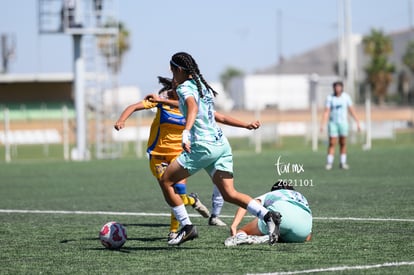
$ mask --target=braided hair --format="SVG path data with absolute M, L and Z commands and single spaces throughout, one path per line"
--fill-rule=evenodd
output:
M 293 190 L 294 190 L 294 187 L 285 180 L 279 180 L 271 187 L 271 191 L 274 191 L 282 189 Z
M 193 79 L 196 83 L 197 89 L 199 93 L 200 98 L 204 97 L 201 84 L 202 82 L 206 88 L 215 96 L 218 94 L 206 81 L 200 72 L 198 65 L 194 59 L 190 54 L 183 52 L 178 52 L 172 56 L 170 63 L 173 67 L 182 69 L 186 72 L 193 77 Z
M 159 91 L 158 93 L 163 93 L 161 92 L 167 91 L 173 89 L 173 84 L 172 79 L 164 77 L 158 76 L 158 79 L 159 83 L 163 86 Z

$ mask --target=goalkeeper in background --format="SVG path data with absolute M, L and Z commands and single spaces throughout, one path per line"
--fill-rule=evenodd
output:
M 323 114 L 320 130 L 323 133 L 324 127 L 329 117 L 328 128 L 329 144 L 327 152 L 327 160 L 325 168 L 327 170 L 331 170 L 333 165 L 336 144 L 339 142 L 340 148 L 340 163 L 339 167 L 342 169 L 349 169 L 347 162 L 347 156 L 346 139 L 349 130 L 348 119 L 348 110 L 356 122 L 358 131 L 360 131 L 360 124 L 352 103 L 350 96 L 346 93 L 343 92 L 343 83 L 338 81 L 333 83 L 333 93 L 326 98 L 325 110 Z

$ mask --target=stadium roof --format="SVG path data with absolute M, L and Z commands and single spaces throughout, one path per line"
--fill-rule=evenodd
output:
M 0 83 L 18 83 L 39 82 L 72 82 L 74 78 L 72 73 L 35 73 L 31 74 L 0 74 Z
M 315 73 L 322 76 L 336 75 L 335 65 L 337 64 L 338 56 L 338 40 L 333 40 L 325 44 L 318 46 L 296 55 L 285 59 L 277 64 L 257 70 L 255 74 L 310 74 Z M 400 70 L 404 67 L 402 63 L 401 58 L 405 51 L 409 41 L 414 40 L 414 29 L 405 29 L 392 32 L 386 33 L 391 39 L 393 43 L 393 50 L 388 59 L 395 64 L 398 70 Z M 362 76 L 365 64 L 367 64 L 369 58 L 363 54 L 362 46 L 360 42 L 362 38 L 361 35 L 353 34 L 353 39 L 355 40 L 357 48 L 357 59 L 359 72 Z
M 333 41 L 326 44 L 312 49 L 305 52 L 292 57 L 288 58 L 284 60 L 280 63 L 257 71 L 256 74 L 309 74 L 316 73 L 319 75 L 335 75 L 335 69 L 334 65 L 337 59 L 337 41 Z

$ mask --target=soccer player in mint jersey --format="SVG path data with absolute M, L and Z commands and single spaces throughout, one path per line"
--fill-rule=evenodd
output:
M 113 127 L 119 131 L 125 127 L 125 121 L 135 112 L 148 109 L 157 108 L 156 114 L 151 125 L 147 147 L 147 151 L 149 158 L 149 163 L 151 171 L 154 176 L 159 181 L 165 169 L 173 160 L 179 156 L 182 151 L 181 142 L 181 134 L 184 128 L 185 123 L 185 119 L 177 107 L 173 107 L 171 103 L 177 102 L 172 91 L 174 89 L 172 80 L 164 77 L 158 77 L 159 82 L 163 86 L 158 95 L 159 102 L 152 102 L 146 99 L 126 107 Z M 205 218 L 210 216 L 209 210 L 201 202 L 195 193 L 187 195 L 186 178 L 174 184 L 175 191 L 181 198 L 185 205 L 190 205 Z M 171 213 L 170 233 L 168 235 L 168 240 L 175 237 L 179 228 L 179 223 L 175 218 L 174 214 Z
M 359 120 L 353 107 L 352 101 L 349 95 L 343 91 L 343 82 L 333 82 L 333 94 L 329 95 L 326 100 L 325 108 L 322 118 L 320 131 L 323 132 L 324 126 L 327 122 L 329 117 L 328 128 L 329 143 L 327 155 L 327 162 L 325 168 L 329 171 L 332 167 L 334 161 L 335 147 L 339 139 L 340 151 L 340 168 L 345 169 L 349 169 L 347 162 L 347 156 L 346 139 L 349 130 L 348 119 L 348 111 L 356 122 L 358 131 L 360 131 L 360 125 Z
M 217 94 L 205 80 L 201 73 L 197 63 L 192 56 L 184 52 L 180 52 L 173 55 L 170 61 L 170 66 L 174 79 L 178 85 L 176 91 L 178 95 L 180 112 L 186 117 L 186 123 L 182 135 L 182 146 L 184 150 L 178 158 L 167 167 L 161 179 L 160 184 L 165 200 L 171 207 L 177 219 L 182 226 L 176 238 L 169 241 L 169 245 L 178 245 L 198 237 L 197 229 L 192 223 L 181 199 L 174 191 L 173 184 L 203 169 L 208 173 L 225 200 L 247 209 L 250 213 L 264 220 L 269 228 L 269 244 L 275 244 L 279 236 L 279 226 L 281 218 L 279 213 L 270 211 L 249 196 L 239 192 L 234 188 L 233 173 L 233 161 L 231 148 L 228 141 L 216 123 L 213 97 Z
M 178 99 L 175 92 L 176 86 L 170 78 L 158 77 L 159 81 L 164 87 L 156 94 L 147 95 L 144 100 L 131 105 L 126 108 L 114 126 L 116 130 L 122 130 L 125 126 L 125 122 L 130 116 L 134 112 L 146 109 L 157 108 L 157 112 L 152 124 L 148 141 L 147 152 L 149 156 L 150 168 L 154 176 L 159 180 L 169 164 L 182 153 L 181 136 L 185 123 L 185 119 L 178 108 Z M 211 217 L 208 210 L 201 202 L 196 194 L 187 195 L 186 186 L 186 180 L 184 179 L 174 184 L 175 191 L 182 199 L 184 205 L 190 205 L 204 217 L 209 218 L 209 225 L 226 226 L 218 217 L 221 211 L 224 201 L 218 189 L 214 187 L 213 196 L 213 207 Z M 257 129 L 261 126 L 259 121 L 249 122 L 243 122 L 229 116 L 215 112 L 215 117 L 216 121 L 230 126 L 244 128 L 251 130 Z M 180 225 L 173 214 L 171 216 L 170 233 L 167 235 L 169 240 L 175 238 Z
M 280 180 L 273 185 L 270 192 L 264 194 L 256 198 L 264 207 L 272 211 L 279 212 L 282 217 L 280 225 L 280 233 L 279 242 L 302 242 L 310 240 L 312 229 L 312 213 L 307 200 L 302 194 L 294 190 L 294 188 L 286 182 Z M 267 242 L 269 231 L 265 222 L 261 219 L 256 218 L 249 222 L 239 229 L 236 229 L 247 212 L 244 208 L 239 208 L 236 213 L 231 226 L 231 236 L 224 241 L 225 246 L 235 246 L 243 244 L 255 244 Z

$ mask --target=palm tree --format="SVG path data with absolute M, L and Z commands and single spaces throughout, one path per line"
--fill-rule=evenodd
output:
M 98 45 L 100 49 L 101 53 L 105 58 L 107 63 L 108 68 L 115 74 L 119 72 L 121 67 L 123 58 L 125 54 L 130 48 L 130 39 L 129 41 L 130 33 L 129 31 L 122 22 L 110 21 L 103 25 L 106 28 L 117 28 L 118 32 L 117 36 L 109 35 L 103 35 L 99 36 L 98 41 Z
M 378 102 L 381 106 L 385 102 L 385 98 L 387 93 L 388 87 L 392 80 L 392 74 L 395 70 L 394 65 L 388 62 L 388 57 L 393 51 L 391 39 L 382 32 L 384 31 L 380 30 L 372 29 L 369 35 L 365 36 L 363 39 L 364 52 L 371 57 L 370 63 L 365 67 L 365 69 L 367 76 L 367 80 L 371 87 L 371 89 L 374 93 L 374 95 L 378 98 Z

